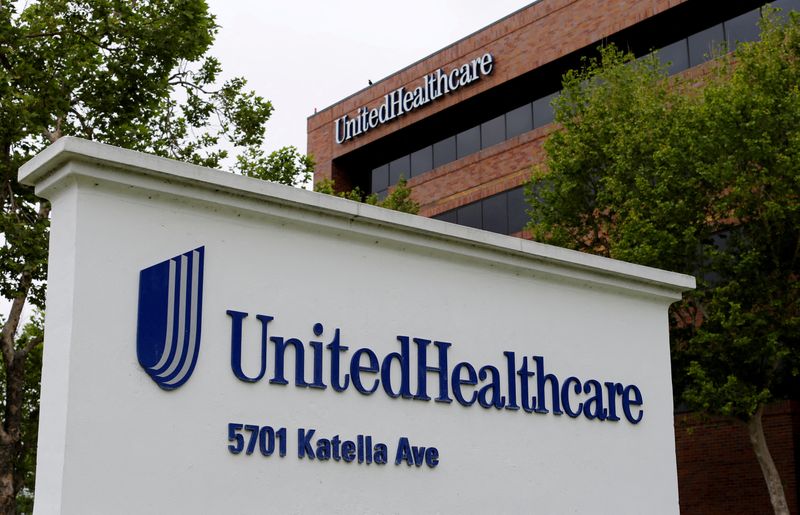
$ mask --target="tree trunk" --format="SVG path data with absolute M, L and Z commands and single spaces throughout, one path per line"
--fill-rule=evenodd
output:
M 0 514 L 5 515 L 16 515 L 16 501 L 17 487 L 14 476 L 15 464 L 17 454 L 16 449 L 17 445 L 13 442 L 6 442 L 4 438 L 0 440 Z
M 23 291 L 13 302 L 7 319 L 0 332 L 0 344 L 5 372 L 5 402 L 2 425 L 0 427 L 0 515 L 16 515 L 16 497 L 21 485 L 17 472 L 17 461 L 20 457 L 25 361 L 29 348 L 15 350 L 15 338 L 30 283 L 30 275 L 23 274 L 21 284 Z
M 762 471 L 763 476 L 766 482 L 775 515 L 790 515 L 786 498 L 780 476 L 768 448 L 766 440 L 764 435 L 762 421 L 763 405 L 761 405 L 747 423 L 750 440 Z
M 13 515 L 17 514 L 16 505 L 16 498 L 21 484 L 16 474 L 17 470 L 16 464 L 20 456 L 22 413 L 22 401 L 24 382 L 22 364 L 18 361 L 7 368 L 5 421 L 0 436 L 0 515 Z

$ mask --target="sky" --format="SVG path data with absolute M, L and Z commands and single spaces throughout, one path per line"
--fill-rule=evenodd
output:
M 215 44 L 210 53 L 221 60 L 224 78 L 240 76 L 247 79 L 249 89 L 271 101 L 275 110 L 268 124 L 265 148 L 270 151 L 284 146 L 293 145 L 306 152 L 306 121 L 308 116 L 366 87 L 369 79 L 375 82 L 529 4 L 534 0 L 401 0 L 388 2 L 384 0 L 207 0 L 220 28 Z

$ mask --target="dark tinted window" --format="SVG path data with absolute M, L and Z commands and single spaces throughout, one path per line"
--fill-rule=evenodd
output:
M 434 167 L 438 167 L 455 160 L 456 158 L 456 139 L 454 135 L 433 145 L 433 159 Z
M 483 228 L 488 231 L 504 234 L 508 234 L 508 225 L 507 196 L 505 192 L 486 198 L 481 201 L 482 206 Z
M 457 223 L 457 210 L 451 210 L 432 217 L 436 219 L 452 223 Z
M 554 118 L 553 106 L 550 104 L 557 94 L 557 92 L 537 100 L 532 103 L 533 113 L 533 125 L 537 128 L 543 126 L 552 122 Z
M 392 161 L 389 165 L 389 186 L 396 184 L 401 176 L 407 179 L 410 178 L 410 157 L 407 155 Z
M 432 146 L 428 146 L 411 154 L 410 158 L 411 162 L 410 164 L 411 168 L 411 177 L 413 177 L 430 170 L 433 166 L 433 150 Z
M 760 31 L 758 25 L 760 18 L 760 9 L 754 9 L 754 10 L 736 17 L 724 23 L 725 33 L 727 44 L 729 50 L 734 50 L 739 42 L 746 42 L 758 40 Z
M 688 37 L 689 53 L 689 62 L 690 66 L 695 66 L 712 58 L 719 53 L 720 47 L 724 41 L 724 33 L 722 23 L 709 28 Z
M 674 74 L 689 68 L 688 44 L 686 38 L 666 46 L 658 50 L 657 54 L 661 63 L 665 65 L 668 63 L 668 74 Z
M 505 115 L 502 115 L 486 122 L 481 125 L 481 148 L 486 148 L 506 140 L 506 128 Z
M 522 230 L 528 222 L 528 216 L 526 212 L 528 207 L 525 201 L 524 192 L 524 187 L 518 187 L 507 192 L 508 226 L 508 233 L 512 234 Z
M 457 209 L 457 224 L 482 229 L 482 211 L 480 202 L 476 202 L 461 207 Z
M 387 188 L 389 184 L 389 168 L 388 164 L 379 167 L 372 170 L 371 192 L 375 192 L 383 190 Z
M 533 118 L 530 104 L 526 104 L 511 111 L 506 114 L 507 137 L 511 138 L 523 133 L 529 131 L 533 128 Z
M 457 134 L 456 138 L 457 152 L 457 156 L 459 159 L 476 152 L 480 150 L 480 143 L 481 139 L 480 134 L 480 126 L 477 126 Z

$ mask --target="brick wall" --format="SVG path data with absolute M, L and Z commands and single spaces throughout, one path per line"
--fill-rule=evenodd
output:
M 745 423 L 719 418 L 700 418 L 691 414 L 682 414 L 675 417 L 676 448 L 681 514 L 686 515 L 759 515 L 773 513 L 764 479 L 749 440 Z M 798 492 L 796 458 L 798 453 L 797 436 L 800 432 L 800 405 L 796 402 L 785 401 L 774 404 L 767 408 L 763 417 L 763 424 L 769 448 L 781 476 L 791 513 L 798 513 Z
M 483 29 L 307 118 L 308 152 L 314 155 L 316 162 L 315 181 L 338 177 L 333 160 L 397 130 L 410 125 L 569 53 L 594 43 L 640 21 L 681 3 L 686 0 L 618 0 L 612 3 L 599 0 L 546 0 L 532 5 Z M 375 107 L 383 102 L 384 95 L 402 86 L 413 88 L 420 83 L 423 76 L 440 68 L 447 70 L 485 53 L 491 52 L 496 60 L 493 74 L 417 110 L 340 145 L 334 142 L 334 120 L 346 114 L 353 114 L 360 106 Z M 498 170 L 498 174 L 515 174 L 522 168 L 517 164 L 509 164 L 510 168 Z M 430 203 L 429 190 L 415 195 L 415 199 L 424 204 Z M 439 207 L 431 207 L 433 213 Z
M 434 216 L 441 213 L 521 185 L 530 179 L 533 166 L 543 161 L 544 157 L 542 146 L 547 136 L 556 126 L 548 125 L 520 135 L 411 179 L 407 184 L 412 188 L 414 200 L 420 203 L 422 216 Z

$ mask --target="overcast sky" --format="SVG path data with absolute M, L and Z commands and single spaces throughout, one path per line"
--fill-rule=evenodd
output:
M 275 110 L 268 124 L 266 148 L 270 150 L 292 144 L 306 152 L 306 119 L 316 109 L 322 109 L 367 86 L 369 80 L 376 81 L 529 4 L 532 0 L 291 0 L 274 1 L 253 0 L 209 0 L 210 9 L 221 27 L 212 54 L 221 60 L 225 77 L 244 76 L 251 90 L 272 101 Z

